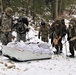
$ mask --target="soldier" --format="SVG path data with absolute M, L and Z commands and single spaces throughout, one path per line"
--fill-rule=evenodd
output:
M 29 31 L 28 26 L 28 20 L 25 19 L 27 18 L 23 19 L 25 18 L 20 18 L 19 17 L 18 22 L 16 25 L 17 37 L 17 41 L 23 40 L 25 43 L 26 39 L 26 32 L 28 32 Z
M 5 13 L 2 15 L 0 24 L 1 36 L 1 41 L 3 45 L 7 45 L 8 42 L 11 42 L 11 37 L 12 25 L 12 16 L 11 18 L 13 11 L 13 9 L 9 7 L 8 6 L 5 10 Z
M 48 38 L 50 27 L 49 29 L 48 25 L 45 25 L 47 24 L 43 21 L 42 20 L 40 27 L 38 35 L 39 40 L 41 35 L 41 40 L 45 42 L 48 42 Z
M 28 20 L 25 15 L 25 9 L 23 8 L 21 8 L 17 11 L 19 11 L 19 17 L 18 15 L 19 19 L 18 17 L 18 22 L 12 26 L 16 29 L 17 35 L 17 41 L 23 40 L 25 43 L 26 39 L 26 32 L 30 31 L 29 30 L 28 26 L 29 24 Z
M 67 40 L 68 38 L 69 44 L 69 48 L 71 55 L 69 55 L 70 58 L 74 58 L 75 54 L 74 51 L 76 48 L 76 19 L 74 18 L 75 19 L 71 19 L 69 25 L 69 26 L 67 30 L 68 36 Z M 73 40 L 73 38 L 74 38 L 74 39 Z
M 51 42 L 53 45 L 54 47 L 55 45 L 56 51 L 53 53 L 58 54 L 62 53 L 62 48 L 63 48 L 62 44 L 61 40 L 62 42 L 62 37 L 64 37 L 66 33 L 66 27 L 63 25 L 61 20 L 56 20 L 53 24 L 51 28 L 52 38 L 51 37 Z

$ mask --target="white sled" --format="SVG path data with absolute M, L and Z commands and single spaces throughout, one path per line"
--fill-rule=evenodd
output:
M 10 58 L 11 59 L 19 61 L 24 61 L 33 60 L 46 59 L 50 59 L 51 58 L 51 54 L 41 53 L 32 52 L 27 50 L 21 50 L 13 48 L 8 47 L 3 45 L 2 47 L 2 51 L 3 55 Z

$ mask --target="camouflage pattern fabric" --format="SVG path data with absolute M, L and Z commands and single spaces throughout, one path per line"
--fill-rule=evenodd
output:
M 18 41 L 23 40 L 25 43 L 26 39 L 26 26 L 23 22 L 19 22 L 21 23 L 18 23 L 16 27 L 17 35 L 17 39 Z
M 4 14 L 2 17 L 1 26 L 0 24 L 1 30 L 1 40 L 3 45 L 7 45 L 8 42 L 11 42 L 11 29 L 12 21 L 11 17 L 9 17 Z
M 48 37 L 50 29 L 47 25 L 43 26 L 40 26 L 38 37 L 39 39 L 41 35 L 41 40 L 45 42 L 48 42 Z

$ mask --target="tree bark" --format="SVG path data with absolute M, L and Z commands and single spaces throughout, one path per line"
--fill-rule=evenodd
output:
M 55 3 L 55 13 L 56 11 L 55 15 L 57 16 L 54 17 L 58 17 L 58 0 L 56 0 Z
M 3 11 L 3 9 L 2 0 L 0 0 L 0 13 L 4 12 Z
M 51 5 L 52 17 L 52 19 L 56 19 L 54 18 L 58 17 L 58 0 L 52 0 Z

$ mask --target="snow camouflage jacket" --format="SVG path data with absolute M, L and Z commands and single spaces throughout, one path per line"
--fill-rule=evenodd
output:
M 9 17 L 6 15 L 4 13 L 0 19 L 0 30 L 3 32 L 8 32 L 12 30 L 12 17 Z

